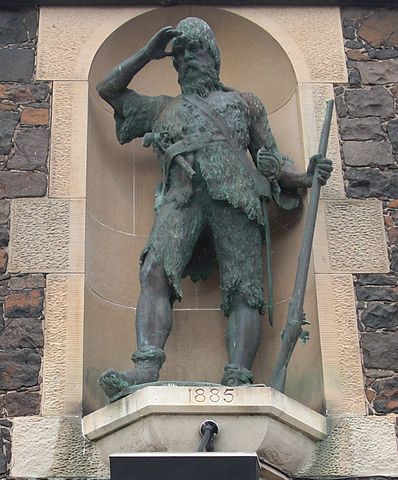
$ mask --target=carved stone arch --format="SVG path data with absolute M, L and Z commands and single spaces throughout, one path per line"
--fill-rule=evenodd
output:
M 96 409 L 105 401 L 97 384 L 99 374 L 110 366 L 120 369 L 131 368 L 130 356 L 134 348 L 134 314 L 139 292 L 138 275 L 138 259 L 148 237 L 153 220 L 153 193 L 161 173 L 152 152 L 142 148 L 139 140 L 121 147 L 115 137 L 112 109 L 101 100 L 94 90 L 95 86 L 111 68 L 142 46 L 153 33 L 166 24 L 176 25 L 180 19 L 190 15 L 198 16 L 208 22 L 214 31 L 221 51 L 221 79 L 227 86 L 256 93 L 266 105 L 273 130 L 281 149 L 304 168 L 299 112 L 298 84 L 294 68 L 287 53 L 269 32 L 244 16 L 222 9 L 181 7 L 165 10 L 151 10 L 124 23 L 104 41 L 94 57 L 88 78 L 89 84 L 87 179 L 86 281 L 85 328 L 87 332 L 84 345 L 85 393 L 85 411 Z M 188 279 L 183 282 L 184 300 L 174 308 L 174 327 L 166 348 L 168 358 L 161 374 L 161 379 L 171 379 L 220 382 L 226 358 L 224 339 L 226 320 L 218 309 L 221 302 L 217 272 L 207 281 L 194 285 Z M 288 220 L 279 218 L 274 229 L 273 249 L 274 258 L 276 326 L 271 330 L 264 319 L 262 344 L 255 365 L 256 381 L 263 384 L 268 380 L 275 355 L 279 347 L 279 338 L 294 280 L 290 267 L 297 257 L 300 245 L 302 222 L 295 223 L 295 217 Z M 317 330 L 313 327 L 312 344 L 301 353 L 308 361 L 293 360 L 292 366 L 296 371 L 292 395 L 318 409 L 322 404 L 319 342 Z M 134 80 L 134 89 L 146 95 L 179 94 L 177 79 L 170 58 L 147 64 Z M 303 385 L 304 370 L 296 365 L 312 364 L 311 381 L 319 386 L 306 398 L 300 394 L 298 385 Z M 314 282 L 308 292 L 307 308 L 312 319 L 316 322 Z M 278 33 L 277 26 L 270 19 L 264 26 Z M 97 350 L 97 344 L 104 340 L 108 348 Z M 301 66 L 300 75 L 309 77 L 307 69 Z

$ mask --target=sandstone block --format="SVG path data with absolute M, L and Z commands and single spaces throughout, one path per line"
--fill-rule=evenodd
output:
M 361 337 L 363 349 L 364 362 L 365 368 L 386 369 L 393 370 L 397 368 L 398 362 L 398 332 L 380 333 L 373 332 L 371 333 L 363 333 Z
M 386 198 L 398 198 L 398 173 L 396 170 L 383 172 L 376 168 L 354 168 L 348 167 L 345 172 L 345 177 L 349 182 L 349 183 L 346 189 L 348 195 L 353 198 L 367 198 L 371 197 Z
M 81 419 L 77 417 L 43 417 L 34 416 L 15 418 L 13 422 L 13 463 L 11 475 L 16 477 L 47 478 L 91 478 L 104 479 L 109 478 L 109 469 L 104 464 L 97 449 L 96 444 L 85 439 L 81 431 Z
M 398 43 L 398 11 L 394 10 L 385 10 L 381 9 L 375 11 L 370 15 L 366 17 L 358 30 L 359 36 L 374 47 L 389 46 L 396 46 Z
M 360 73 L 362 79 L 362 83 L 367 84 L 384 84 L 398 82 L 398 62 L 393 59 L 391 60 L 382 60 L 375 62 L 358 62 L 357 67 Z
M 393 377 L 382 379 L 377 379 L 372 386 L 376 394 L 373 403 L 376 412 L 385 414 L 392 413 L 398 413 L 398 376 L 393 376 Z
M 42 315 L 44 296 L 42 289 L 33 289 L 10 294 L 6 299 L 4 304 L 5 308 L 4 312 L 6 317 L 38 317 Z
M 361 356 L 358 339 L 357 320 L 355 308 L 355 296 L 351 275 L 327 275 L 321 274 L 315 276 L 317 300 L 319 315 L 319 323 L 321 347 L 323 355 L 324 375 L 324 383 L 326 406 L 329 415 L 345 415 L 349 412 L 358 415 L 365 415 L 365 403 L 363 397 L 363 381 L 361 365 Z M 338 352 L 349 351 L 348 355 L 343 356 Z
M 38 376 L 41 364 L 41 358 L 38 353 L 29 349 L 19 349 L 15 350 L 0 351 L 0 363 L 2 367 L 0 370 L 0 390 L 16 390 L 22 387 L 28 387 L 36 385 L 38 381 Z
M 395 114 L 394 111 L 394 100 L 389 90 L 383 87 L 374 87 L 369 89 L 349 89 L 345 91 L 344 97 L 350 116 L 355 117 L 370 117 L 379 116 L 385 118 L 393 118 Z
M 11 147 L 11 143 L 15 128 L 19 120 L 19 113 L 10 111 L 0 111 L 0 154 L 5 154 L 9 153 Z
M 380 119 L 376 117 L 368 117 L 370 118 L 351 119 L 345 118 L 341 119 L 340 126 L 341 139 L 345 140 L 384 140 L 384 134 L 381 128 Z
M 30 170 L 38 170 L 46 171 L 46 165 L 48 152 L 49 134 L 49 129 L 33 129 L 29 128 L 21 131 L 16 140 L 16 150 L 13 156 L 8 160 L 7 165 L 9 169 Z
M 345 200 L 326 201 L 321 203 L 320 208 L 324 211 L 326 222 L 327 248 L 323 247 L 316 251 L 315 266 L 317 272 L 330 271 L 337 273 L 359 272 L 363 271 L 372 272 L 388 272 L 388 264 L 387 249 L 385 243 L 385 233 L 381 215 L 381 203 L 377 200 L 370 200 L 366 202 L 361 202 L 351 199 Z M 320 236 L 324 233 L 319 228 Z M 351 254 L 355 250 L 355 255 Z
M 7 48 L 5 49 L 0 49 L 0 81 L 26 83 L 31 81 L 33 73 L 34 63 L 34 56 L 35 58 L 34 50 L 29 48 Z
M 0 198 L 36 197 L 40 197 L 45 195 L 47 187 L 47 178 L 44 173 L 36 172 L 22 172 L 0 171 Z
M 358 167 L 361 166 L 371 166 L 390 165 L 394 163 L 393 157 L 390 144 L 387 142 L 373 142 L 375 141 L 365 142 L 348 141 L 343 144 L 344 157 L 346 165 Z
M 364 310 L 361 315 L 361 321 L 364 325 L 366 330 L 369 331 L 380 329 L 392 329 L 398 327 L 398 304 L 383 303 L 375 302 L 369 302 Z
M 78 415 L 81 410 L 82 402 L 83 372 L 83 355 L 84 275 L 72 275 L 47 275 L 45 341 L 46 346 L 43 357 L 42 406 L 42 415 L 47 416 L 53 416 L 59 414 Z M 69 385 L 75 385 L 72 390 Z
M 26 348 L 31 348 L 31 349 L 43 347 L 43 337 L 42 320 L 33 318 L 15 318 L 8 321 L 5 327 L 0 334 L 0 350 Z
M 29 125 L 47 125 L 49 118 L 49 110 L 45 108 L 33 108 L 27 107 L 22 110 L 21 117 L 21 123 Z
M 24 272 L 28 273 L 43 272 L 62 272 L 66 271 L 77 272 L 83 271 L 85 219 L 85 200 L 47 199 L 18 199 L 12 202 L 11 212 L 9 258 L 9 271 L 13 273 Z

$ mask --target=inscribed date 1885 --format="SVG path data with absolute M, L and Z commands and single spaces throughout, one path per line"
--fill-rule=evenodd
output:
M 215 388 L 189 388 L 188 392 L 189 398 L 189 402 L 192 403 L 231 403 L 235 400 L 235 392 L 233 388 Z

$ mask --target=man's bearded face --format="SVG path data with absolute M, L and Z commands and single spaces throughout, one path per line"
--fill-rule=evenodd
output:
M 183 92 L 190 91 L 193 93 L 204 94 L 200 90 L 207 89 L 211 91 L 215 89 L 219 86 L 219 80 L 214 58 L 204 44 L 199 40 L 188 39 L 185 37 L 178 37 L 174 42 L 172 50 L 173 56 L 173 63 L 178 73 L 178 80 Z M 195 92 L 197 88 L 199 91 Z

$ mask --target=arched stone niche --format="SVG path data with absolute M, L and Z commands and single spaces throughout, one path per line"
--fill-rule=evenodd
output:
M 94 91 L 95 82 L 110 68 L 141 45 L 159 27 L 189 15 L 203 16 L 215 29 L 223 51 L 223 82 L 258 93 L 269 109 L 272 126 L 281 148 L 301 167 L 317 147 L 326 99 L 333 98 L 333 85 L 347 82 L 340 13 L 336 7 L 230 7 L 216 8 L 186 7 L 155 9 L 148 7 L 56 7 L 41 7 L 35 79 L 53 83 L 48 196 L 37 199 L 12 199 L 8 269 L 12 273 L 46 272 L 46 288 L 41 417 L 20 417 L 13 420 L 13 476 L 43 478 L 58 476 L 105 478 L 108 474 L 91 449 L 81 443 L 82 390 L 84 385 L 85 411 L 93 410 L 106 401 L 96 389 L 97 374 L 111 365 L 120 369 L 130 366 L 129 357 L 134 346 L 134 304 L 122 303 L 128 292 L 134 301 L 138 291 L 134 279 L 138 279 L 137 256 L 127 243 L 134 237 L 138 243 L 138 218 L 149 227 L 152 210 L 152 174 L 137 176 L 134 192 L 148 191 L 146 210 L 133 202 L 132 172 L 146 165 L 156 171 L 156 161 L 149 152 L 139 151 L 139 144 L 120 147 L 116 142 L 111 114 Z M 378 199 L 358 200 L 347 199 L 344 194 L 337 122 L 333 118 L 328 153 L 334 164 L 333 176 L 323 190 L 317 220 L 306 308 L 312 336 L 307 346 L 298 345 L 289 370 L 287 394 L 320 411 L 323 397 L 327 415 L 339 418 L 317 455 L 316 463 L 301 475 L 315 477 L 322 475 L 335 476 L 341 472 L 341 451 L 333 446 L 346 443 L 348 434 L 360 453 L 342 460 L 347 472 L 354 477 L 380 474 L 380 458 L 375 466 L 372 457 L 363 455 L 376 429 L 385 440 L 384 464 L 390 477 L 396 456 L 394 419 L 367 415 L 364 393 L 352 274 L 389 272 L 381 203 Z M 188 282 L 184 302 L 176 313 L 176 324 L 168 345 L 169 358 L 162 378 L 183 377 L 183 366 L 174 360 L 172 355 L 193 366 L 193 375 L 219 379 L 224 360 L 224 320 L 218 311 L 218 299 L 212 296 L 217 285 L 215 279 L 197 291 L 203 294 L 200 308 L 186 306 L 193 293 Z M 285 314 L 293 280 L 302 226 L 300 222 L 283 233 L 274 227 L 274 257 L 281 252 L 275 270 L 279 306 L 278 325 L 272 330 L 264 323 L 263 346 L 256 363 L 257 382 L 268 378 L 279 343 L 280 320 Z M 265 44 L 274 45 L 277 62 L 284 60 L 291 75 L 294 95 L 284 109 L 271 106 L 276 94 L 266 95 L 271 76 L 253 76 L 258 70 L 272 74 L 264 58 Z M 137 88 L 144 92 L 178 93 L 172 69 L 163 80 L 146 77 L 149 84 L 137 77 Z M 255 58 L 244 46 L 249 32 L 259 56 Z M 181 350 L 185 337 L 196 339 L 185 352 Z M 119 298 L 102 286 L 115 286 L 121 291 Z M 65 451 L 83 451 L 71 461 Z M 142 214 L 133 221 L 133 204 Z M 124 254 L 122 242 L 114 240 L 118 234 L 126 240 Z M 243 72 L 240 79 L 230 75 L 235 69 Z M 36 455 L 31 455 L 31 444 L 36 445 Z M 105 228 L 93 230 L 93 222 Z M 124 273 L 124 265 L 130 265 L 130 272 Z M 376 439 L 370 447 L 379 448 Z
M 254 22 L 238 14 L 219 9 L 192 7 L 176 7 L 149 11 L 130 20 L 118 28 L 104 41 L 94 57 L 89 75 L 87 177 L 84 348 L 84 412 L 88 413 L 104 405 L 106 400 L 97 382 L 99 375 L 109 367 L 124 369 L 131 367 L 130 357 L 135 348 L 135 308 L 139 292 L 139 255 L 147 240 L 154 217 L 153 193 L 160 174 L 156 159 L 150 150 L 142 148 L 140 139 L 121 147 L 116 140 L 112 110 L 96 93 L 95 86 L 109 70 L 142 46 L 154 32 L 166 25 L 176 25 L 180 19 L 190 15 L 199 16 L 208 22 L 215 32 L 220 47 L 222 61 L 221 78 L 224 84 L 242 91 L 252 91 L 260 97 L 267 108 L 272 129 L 282 152 L 289 155 L 300 169 L 305 169 L 304 144 L 300 112 L 300 97 L 297 76 L 287 53 L 270 34 Z M 167 359 L 161 373 L 161 379 L 219 382 L 227 359 L 224 343 L 226 320 L 219 310 L 220 294 L 217 271 L 208 281 L 194 284 L 188 278 L 183 282 L 184 298 L 174 309 L 174 327 L 166 347 Z M 304 217 L 301 213 L 288 216 L 273 211 L 272 245 L 275 292 L 275 325 L 272 329 L 264 316 L 261 346 L 254 365 L 256 383 L 267 383 L 280 345 L 280 333 L 285 322 L 289 300 L 293 287 L 297 260 L 302 238 Z M 298 344 L 290 364 L 286 394 L 318 411 L 322 411 L 323 395 L 319 336 L 313 270 L 310 269 L 305 309 L 311 324 L 309 328 L 311 341 L 305 346 Z M 170 58 L 148 64 L 134 79 L 134 90 L 147 95 L 179 95 L 179 89 Z

